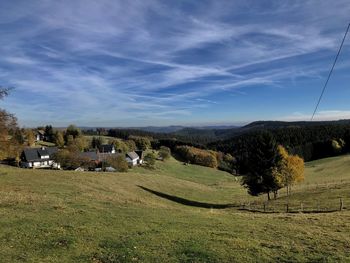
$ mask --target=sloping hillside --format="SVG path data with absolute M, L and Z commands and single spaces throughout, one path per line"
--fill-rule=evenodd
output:
M 248 201 L 262 203 L 266 197 L 253 198 L 247 195 L 245 189 L 240 186 L 238 179 L 231 175 L 213 169 L 190 165 L 184 165 L 172 159 L 165 163 L 158 162 L 155 170 L 136 168 L 125 174 L 115 173 L 103 173 L 73 172 L 42 170 L 26 170 L 0 166 L 0 262 L 256 262 L 257 257 L 262 262 L 296 262 L 345 261 L 350 260 L 349 250 L 350 214 L 347 210 L 341 212 L 318 214 L 255 213 L 238 210 L 237 204 Z M 322 160 L 307 164 L 305 183 L 294 188 L 294 194 L 290 201 L 310 200 L 332 198 L 336 201 L 339 196 L 350 192 L 348 181 L 350 177 L 350 158 L 346 156 L 337 158 Z M 321 187 L 321 183 L 325 185 L 333 183 L 335 187 Z M 286 197 L 282 195 L 279 201 L 283 205 Z M 208 206 L 224 209 L 202 208 Z

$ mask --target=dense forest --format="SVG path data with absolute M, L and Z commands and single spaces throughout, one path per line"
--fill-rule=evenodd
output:
M 305 161 L 309 161 L 341 154 L 346 153 L 350 151 L 350 120 L 339 120 L 341 121 L 307 122 L 291 122 L 269 121 L 262 121 L 254 122 L 242 127 L 223 129 L 215 129 L 185 128 L 169 133 L 153 132 L 135 129 L 105 129 L 87 130 L 83 133 L 94 135 L 106 135 L 123 139 L 127 139 L 131 136 L 141 136 L 151 138 L 152 147 L 157 148 L 164 146 L 168 146 L 174 153 L 181 146 L 190 146 L 202 149 L 213 150 L 219 152 L 228 153 L 235 157 L 237 164 L 237 168 L 240 173 L 245 173 L 247 168 L 245 165 L 248 157 L 248 149 L 253 142 L 255 138 L 263 132 L 269 132 L 275 139 L 277 143 L 284 146 L 291 154 L 295 154 L 301 156 Z

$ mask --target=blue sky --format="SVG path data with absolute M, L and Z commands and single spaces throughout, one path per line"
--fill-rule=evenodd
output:
M 122 1 L 87 1 L 34 1 L 0 0 L 0 85 L 16 87 L 10 96 L 0 103 L 0 107 L 16 114 L 21 125 L 29 127 L 44 124 L 63 126 L 73 123 L 83 126 L 161 126 L 175 124 L 188 125 L 241 124 L 256 120 L 309 120 L 350 18 L 350 2 L 345 0 L 321 1 L 226 1 L 222 0 L 204 1 L 160 1 L 144 0 Z M 350 118 L 350 34 L 318 111 L 315 120 L 325 120 Z

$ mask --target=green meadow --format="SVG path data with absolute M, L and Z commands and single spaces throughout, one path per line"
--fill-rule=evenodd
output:
M 0 262 L 350 262 L 350 155 L 306 163 L 305 182 L 293 187 L 292 196 L 288 197 L 282 188 L 279 199 L 266 202 L 266 196 L 250 197 L 240 183 L 240 178 L 218 170 L 192 165 L 184 165 L 174 159 L 157 163 L 154 169 L 139 167 L 130 170 L 126 173 L 103 173 L 22 169 L 0 165 Z M 343 210 L 339 212 L 340 197 L 343 202 Z M 285 213 L 286 203 L 292 213 Z M 267 213 L 261 212 L 265 203 Z

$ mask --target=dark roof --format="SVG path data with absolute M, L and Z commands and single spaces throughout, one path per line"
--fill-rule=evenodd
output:
M 45 149 L 47 148 L 41 148 L 37 150 L 37 151 L 40 156 L 48 156 L 49 154 L 48 150 Z
M 58 151 L 57 147 L 46 147 L 44 148 L 28 148 L 24 149 L 21 156 L 23 161 L 28 161 L 26 162 L 35 161 L 39 161 L 46 160 L 50 159 L 51 155 L 57 152 Z M 49 158 L 41 159 L 41 156 L 46 156 L 49 155 Z
M 143 159 L 143 157 L 144 151 L 140 150 L 135 150 L 135 153 L 140 157 L 138 158 Z
M 24 149 L 22 153 L 21 158 L 24 161 L 34 161 L 40 159 L 40 157 L 39 157 L 37 149 L 33 149 L 29 148 L 28 149 Z
M 43 130 L 37 130 L 37 133 L 41 135 L 45 135 L 45 131 Z
M 139 155 L 135 152 L 129 152 L 125 154 L 127 155 L 126 156 L 133 160 L 139 158 Z
M 48 150 L 49 155 L 51 155 L 58 152 L 58 148 L 56 147 L 46 147 L 47 152 Z
M 107 160 L 107 158 L 111 157 L 115 157 L 121 155 L 120 153 L 98 153 L 98 155 L 99 161 L 103 161 Z
M 104 144 L 99 146 L 99 151 L 103 153 L 113 152 L 111 151 L 114 149 L 114 145 L 110 144 Z
M 79 156 L 85 158 L 89 158 L 90 160 L 95 161 L 99 160 L 99 158 L 96 152 L 92 151 L 88 152 L 83 152 L 79 153 Z

